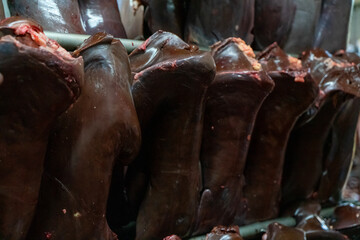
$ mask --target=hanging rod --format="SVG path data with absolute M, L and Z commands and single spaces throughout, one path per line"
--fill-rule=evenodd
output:
M 83 41 L 91 36 L 91 35 L 76 34 L 68 33 L 59 33 L 47 31 L 44 31 L 45 35 L 51 39 L 52 39 L 56 41 L 64 48 L 69 51 L 72 51 L 76 49 L 76 47 L 80 45 Z M 116 38 L 120 40 L 128 52 L 132 51 L 143 43 L 143 41 L 137 40 L 124 39 Z
M 73 51 L 74 50 L 86 39 L 90 37 L 91 35 L 76 34 L 70 33 L 60 33 L 48 31 L 44 31 L 45 35 L 51 39 L 52 39 L 56 41 L 64 48 L 69 51 Z M 132 52 L 135 49 L 141 45 L 144 41 L 138 40 L 125 39 L 119 38 L 115 38 L 119 40 L 120 40 L 126 49 L 128 53 Z M 199 49 L 205 51 L 209 51 L 209 48 L 205 47 L 199 47 Z

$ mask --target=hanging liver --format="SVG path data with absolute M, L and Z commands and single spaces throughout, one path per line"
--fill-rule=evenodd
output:
M 350 18 L 350 14 L 353 6 L 353 0 L 323 0 L 322 3 L 321 15 L 316 28 L 315 33 L 315 37 L 313 47 L 316 48 L 321 48 L 329 51 L 334 52 L 341 49 L 346 49 L 346 48 Z
M 159 30 L 167 31 L 173 33 L 182 38 L 183 38 L 184 28 L 186 18 L 187 14 L 187 0 L 139 0 L 145 6 L 144 19 L 147 25 L 148 31 L 152 34 Z
M 271 223 L 267 228 L 267 232 L 263 235 L 262 239 L 265 240 L 281 240 L 285 239 L 298 240 L 306 240 L 305 234 L 302 230 L 285 226 L 278 223 Z
M 120 42 L 111 36 L 104 33 L 99 33 L 89 38 L 74 52 L 74 56 L 80 56 L 84 59 L 85 79 L 82 95 L 72 108 L 60 116 L 53 129 L 49 141 L 45 164 L 45 172 L 42 182 L 39 200 L 36 213 L 28 239 L 42 239 L 44 232 L 50 233 L 53 239 L 117 239 L 108 226 L 106 219 L 106 207 L 114 164 L 128 164 L 135 157 L 140 146 L 140 129 L 130 91 L 131 81 L 131 76 L 127 52 Z
M 210 53 L 202 52 L 195 47 L 187 44 L 176 36 L 170 33 L 159 31 L 153 35 L 142 45 L 130 54 L 131 68 L 135 78 L 132 90 L 135 104 L 142 130 L 143 142 L 140 154 L 133 165 L 129 165 L 128 182 L 129 200 L 134 202 L 135 208 L 141 203 L 136 222 L 136 239 L 160 239 L 172 234 L 185 237 L 190 235 L 194 226 L 196 218 L 196 211 L 199 204 L 201 185 L 200 156 L 200 149 L 203 125 L 203 116 L 206 90 L 214 78 L 215 72 L 215 65 Z M 142 201 L 143 195 L 145 189 L 145 195 Z
M 54 41 L 49 39 L 43 34 L 42 29 L 38 24 L 27 19 L 16 17 L 0 21 L 0 31 L 2 35 L 0 39 L 0 64 L 1 68 L 0 81 L 0 204 L 0 238 L 15 240 L 24 239 L 26 235 L 35 211 L 43 170 L 43 166 L 50 128 L 58 116 L 74 103 L 80 93 L 80 86 L 83 81 L 83 62 L 81 58 L 74 58 Z
M 281 71 L 273 71 L 269 72 L 270 77 L 274 80 L 275 84 L 274 89 L 266 99 L 262 105 L 259 111 L 256 119 L 245 167 L 245 182 L 244 193 L 247 203 L 245 218 L 245 223 L 259 221 L 276 217 L 279 212 L 279 208 L 281 192 L 282 172 L 285 159 L 285 153 L 290 133 L 296 121 L 303 112 L 305 112 L 314 101 L 318 93 L 318 88 L 315 82 L 307 72 L 303 70 L 289 70 L 285 69 Z M 275 48 L 270 51 L 266 51 L 265 54 L 260 54 L 260 61 L 264 65 L 270 70 L 272 66 L 277 69 L 273 62 L 274 57 L 278 61 L 288 61 L 288 58 L 283 59 L 285 55 Z M 292 67 L 289 60 L 288 69 Z
M 203 186 L 195 234 L 199 234 L 209 232 L 213 226 L 234 224 L 234 218 L 241 218 L 241 208 L 243 179 L 243 173 L 248 149 L 256 116 L 261 105 L 272 89 L 274 84 L 270 77 L 261 69 L 261 65 L 255 60 L 253 51 L 241 39 L 230 38 L 216 44 L 212 48 L 212 54 L 216 63 L 217 71 L 215 79 L 210 86 L 206 98 L 201 158 L 203 181 Z
M 113 36 L 121 38 L 127 38 L 126 34 L 120 15 L 117 2 L 116 0 L 108 0 L 104 1 L 100 0 L 79 0 L 78 2 L 81 15 L 81 19 L 84 26 L 84 30 L 86 34 L 94 34 L 103 31 L 113 35 Z
M 254 34 L 256 46 L 261 50 L 265 48 L 274 42 L 276 42 L 282 47 L 284 46 L 290 33 L 296 10 L 296 5 L 293 0 L 274 0 L 270 1 L 262 0 L 255 0 L 255 13 Z
M 322 173 L 326 172 L 327 166 L 332 160 L 336 165 L 337 159 L 336 154 L 347 154 L 350 152 L 342 153 L 336 146 L 330 153 L 331 145 L 330 139 L 334 129 L 337 129 L 341 121 L 349 121 L 349 119 L 340 120 L 339 111 L 355 96 L 359 96 L 358 67 L 353 64 L 334 57 L 330 54 L 322 50 L 313 50 L 305 53 L 303 57 L 303 63 L 305 67 L 309 67 L 313 78 L 318 84 L 321 91 L 317 100 L 307 113 L 307 116 L 302 119 L 298 123 L 291 135 L 288 146 L 284 170 L 283 195 L 283 201 L 284 205 L 296 201 L 312 198 L 318 198 L 318 189 Z M 340 170 L 342 175 L 348 175 L 338 168 L 330 170 L 331 174 L 338 175 Z M 342 168 L 347 170 L 349 166 L 349 158 Z M 348 139 L 353 138 L 355 133 L 351 137 L 347 135 Z M 330 181 L 336 181 L 345 178 L 341 177 L 339 179 Z M 327 156 L 336 160 L 330 159 L 326 160 Z M 351 145 L 351 140 L 346 140 Z
M 75 33 L 84 34 L 85 32 L 83 27 L 81 23 L 81 16 L 78 1 L 76 0 L 39 0 L 35 1 L 21 0 L 9 0 L 8 4 L 11 16 L 22 16 L 30 18 L 36 20 L 45 30 L 63 33 Z
M 218 41 L 220 41 L 230 37 L 238 37 L 244 39 L 247 44 L 251 44 L 253 40 L 253 36 L 251 32 L 254 25 L 254 4 L 255 0 L 228 0 L 224 1 L 212 0 L 198 0 L 196 1 L 190 1 L 189 6 L 189 11 L 187 15 L 187 19 L 185 29 L 185 40 L 190 43 L 205 46 L 211 45 Z

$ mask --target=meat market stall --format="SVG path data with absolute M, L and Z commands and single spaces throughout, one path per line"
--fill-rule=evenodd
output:
M 360 203 L 344 201 L 342 194 L 351 170 L 357 142 L 356 137 L 360 108 L 360 56 L 346 52 L 349 24 L 354 0 L 279 0 L 273 1 L 251 0 L 214 1 L 144 0 L 37 0 L 3 0 L 0 13 L 0 147 L 0 239 L 8 240 L 57 239 L 93 240 L 134 239 L 138 240 L 219 239 L 360 239 Z

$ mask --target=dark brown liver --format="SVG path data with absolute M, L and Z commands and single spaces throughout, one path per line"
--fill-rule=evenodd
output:
M 300 54 L 301 52 L 312 48 L 315 37 L 315 32 L 321 12 L 322 2 L 321 0 L 280 0 L 272 1 L 256 0 L 255 23 L 254 31 L 256 48 L 261 50 L 271 43 L 276 42 L 288 53 Z
M 315 82 L 307 72 L 303 70 L 292 71 L 291 69 L 299 68 L 298 64 L 292 65 L 291 58 L 287 57 L 277 46 L 265 50 L 264 53 L 259 55 L 259 60 L 269 72 L 270 77 L 274 80 L 275 84 L 274 90 L 270 94 L 261 107 L 257 116 L 246 162 L 245 173 L 245 182 L 244 193 L 248 204 L 245 216 L 245 223 L 248 223 L 273 218 L 278 215 L 281 192 L 282 172 L 285 159 L 285 153 L 289 136 L 292 129 L 296 121 L 299 117 L 314 101 L 318 93 L 318 88 Z M 278 72 L 279 68 L 285 69 Z
M 5 17 L 4 9 L 2 1 L 0 3 L 0 20 L 4 19 Z
M 215 79 L 210 86 L 206 98 L 201 158 L 203 181 L 203 188 L 198 213 L 198 217 L 195 234 L 199 234 L 209 232 L 213 226 L 234 224 L 234 218 L 241 218 L 240 202 L 242 201 L 243 172 L 254 123 L 258 111 L 261 105 L 274 86 L 273 82 L 267 74 L 261 70 L 260 64 L 254 59 L 255 55 L 241 39 L 230 38 L 213 45 L 212 53 L 216 63 L 217 71 Z
M 318 89 L 311 77 L 305 72 L 270 72 L 270 77 L 275 81 L 275 87 L 273 91 L 264 102 L 259 111 L 255 124 L 247 158 L 245 170 L 245 184 L 244 193 L 248 203 L 246 217 L 246 223 L 273 218 L 278 215 L 281 191 L 282 173 L 288 139 L 291 131 L 297 119 L 310 105 L 314 100 L 317 94 Z
M 290 138 L 287 151 L 286 162 L 284 169 L 283 200 L 284 204 L 294 201 L 312 198 L 318 198 L 320 180 L 323 173 L 327 176 L 323 180 L 322 195 L 322 200 L 330 196 L 338 191 L 339 185 L 333 188 L 326 190 L 326 182 L 337 182 L 341 185 L 349 167 L 349 158 L 345 164 L 341 166 L 338 156 L 348 158 L 349 151 L 344 152 L 331 143 L 334 132 L 334 137 L 340 137 L 342 133 L 336 132 L 336 128 L 340 128 L 344 124 L 338 121 L 350 121 L 349 126 L 354 125 L 353 120 L 346 117 L 338 117 L 346 103 L 354 107 L 349 101 L 355 96 L 359 96 L 358 68 L 357 66 L 344 60 L 335 58 L 330 54 L 322 50 L 313 50 L 305 53 L 303 57 L 303 63 L 305 67 L 309 67 L 313 78 L 318 84 L 321 90 L 318 99 L 308 112 L 306 117 L 298 122 Z M 355 132 L 346 136 L 345 141 L 351 145 Z M 332 177 L 325 173 L 328 169 L 327 165 L 338 164 L 337 168 L 329 170 Z M 347 114 L 356 114 L 357 110 L 351 111 Z M 338 178 L 332 180 L 328 179 L 334 177 Z
M 302 68 L 301 60 L 287 55 L 279 46 L 276 42 L 274 42 L 263 50 L 262 52 L 258 53 L 256 58 L 257 58 L 262 67 L 265 71 L 281 71 L 292 70 L 290 71 L 298 70 L 302 70 L 303 66 Z
M 286 42 L 291 29 L 295 14 L 296 10 L 296 5 L 293 0 L 275 0 L 271 1 L 261 0 L 255 0 L 255 13 L 254 34 L 256 46 L 261 50 L 276 41 L 282 48 Z
M 316 28 L 321 12 L 322 0 L 292 0 L 296 6 L 295 13 L 291 28 L 288 35 L 286 42 L 283 47 L 285 51 L 289 53 L 300 54 L 301 52 L 312 48 L 315 37 L 316 32 Z
M 321 230 L 328 231 L 329 229 L 324 219 L 320 218 L 320 214 L 321 206 L 318 202 L 319 201 L 305 201 L 297 208 L 294 214 L 296 221 L 296 228 L 302 229 L 303 231 L 308 232 L 308 231 Z
M 358 122 L 360 107 L 360 98 L 356 98 L 348 101 L 344 105 L 339 111 L 335 119 L 328 137 L 328 143 L 326 144 L 327 152 L 325 157 L 323 160 L 323 174 L 322 174 L 317 192 L 318 196 L 317 197 L 323 202 L 329 201 L 335 204 L 341 200 L 342 190 L 349 176 L 354 156 L 354 149 L 356 129 Z
M 135 157 L 140 146 L 140 128 L 131 95 L 130 88 L 132 81 L 127 53 L 122 44 L 111 36 L 104 33 L 99 33 L 86 40 L 73 54 L 84 58 L 85 82 L 81 96 L 71 109 L 60 116 L 54 127 L 49 141 L 45 165 L 45 172 L 41 187 L 40 197 L 35 218 L 28 239 L 45 239 L 44 233 L 51 233 L 51 239 L 104 239 L 108 240 L 116 238 L 108 226 L 105 214 L 113 167 L 115 163 L 126 165 Z
M 74 103 L 80 93 L 80 86 L 83 81 L 83 62 L 81 58 L 73 58 L 54 41 L 48 39 L 42 32 L 42 28 L 35 22 L 20 17 L 3 20 L 0 24 L 0 31 L 3 35 L 0 39 L 0 64 L 1 68 L 0 81 L 0 203 L 0 238 L 6 240 L 15 240 L 24 239 L 30 225 L 35 209 L 38 197 L 50 127 L 58 116 Z
M 322 3 L 321 15 L 316 28 L 315 33 L 315 37 L 313 47 L 317 48 L 321 48 L 329 51 L 334 52 L 341 49 L 345 49 L 347 41 L 350 17 L 353 1 L 351 0 L 323 0 Z
M 345 204 L 339 206 L 335 208 L 334 215 L 333 219 L 331 221 L 331 225 L 334 229 L 339 230 L 356 226 L 360 226 L 360 207 L 352 204 Z
M 9 0 L 8 4 L 11 16 L 23 16 L 31 18 L 37 21 L 45 30 L 50 31 L 65 33 L 78 33 L 83 34 L 85 33 L 81 23 L 81 16 L 79 8 L 78 0 L 40 0 L 36 1 L 20 0 Z
M 304 240 L 308 239 L 305 236 L 305 232 L 299 229 L 287 227 L 278 223 L 272 223 L 267 227 L 267 231 L 266 232 L 262 238 L 264 240 Z
M 159 30 L 171 32 L 182 38 L 183 38 L 184 28 L 186 18 L 187 14 L 187 0 L 140 0 L 140 2 L 146 6 L 145 10 L 144 19 L 147 25 L 148 31 L 152 34 Z
M 84 30 L 86 34 L 94 34 L 103 31 L 113 35 L 113 36 L 121 38 L 127 38 L 126 33 L 121 20 L 120 14 L 118 8 L 117 0 L 108 0 L 104 1 L 100 0 L 79 0 L 78 2 L 81 15 L 81 19 L 84 26 Z
M 200 52 L 195 46 L 190 46 L 174 35 L 170 33 L 159 31 L 153 35 L 142 45 L 130 54 L 131 68 L 135 78 L 132 90 L 135 104 L 142 130 L 143 143 L 141 151 L 135 163 L 129 167 L 128 182 L 129 200 L 137 204 L 141 203 L 136 222 L 136 239 L 140 240 L 155 239 L 160 239 L 171 234 L 175 234 L 181 237 L 185 237 L 191 234 L 196 218 L 196 211 L 199 204 L 201 185 L 200 156 L 200 149 L 203 125 L 203 117 L 206 90 L 215 76 L 215 65 L 210 53 Z M 141 199 L 145 189 L 145 199 Z
M 185 40 L 190 43 L 205 46 L 211 45 L 218 41 L 220 41 L 230 37 L 238 37 L 243 39 L 249 45 L 253 40 L 253 36 L 251 32 L 254 25 L 254 6 L 255 0 L 230 0 L 226 1 L 208 0 L 198 0 L 196 1 L 190 1 L 185 30 Z

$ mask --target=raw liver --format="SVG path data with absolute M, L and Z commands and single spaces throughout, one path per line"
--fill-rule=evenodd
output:
M 319 200 L 323 202 L 329 201 L 335 204 L 341 200 L 342 191 L 350 173 L 351 168 L 354 155 L 354 149 L 356 129 L 358 121 L 360 109 L 360 98 L 356 98 L 348 101 L 339 111 L 335 119 L 328 138 L 328 151 L 323 161 L 323 171 L 317 192 Z
M 128 182 L 129 200 L 135 202 L 135 209 L 137 204 L 141 203 L 136 222 L 136 239 L 140 240 L 155 239 L 160 239 L 172 234 L 185 237 L 190 235 L 194 226 L 196 218 L 196 210 L 199 204 L 201 186 L 200 153 L 206 90 L 215 76 L 215 65 L 210 53 L 201 52 L 196 47 L 188 45 L 176 36 L 170 33 L 159 31 L 153 35 L 142 45 L 130 54 L 131 68 L 135 78 L 132 90 L 135 104 L 142 130 L 143 142 L 140 154 L 133 165 L 129 166 Z M 142 199 L 144 189 L 145 193 L 144 199 Z
M 79 0 L 78 2 L 81 15 L 81 19 L 84 26 L 84 30 L 86 34 L 94 34 L 99 32 L 104 31 L 116 37 L 123 38 L 127 38 L 126 33 L 123 25 L 121 19 L 118 7 L 117 0 L 108 0 L 104 1 L 100 0 Z
M 270 1 L 262 0 L 255 0 L 255 12 L 254 35 L 254 40 L 258 49 L 262 50 L 263 49 L 274 42 L 278 43 L 280 47 L 284 46 L 290 33 L 296 10 L 296 5 L 293 0 L 274 0 Z
M 8 4 L 11 16 L 16 16 L 18 15 L 30 18 L 36 20 L 45 30 L 63 33 L 75 33 L 84 34 L 85 32 L 81 23 L 81 16 L 79 8 L 78 0 L 39 0 L 35 1 L 21 0 L 9 0 Z
M 112 36 L 104 33 L 98 33 L 85 41 L 73 54 L 84 58 L 85 82 L 81 96 L 71 109 L 60 116 L 53 129 L 49 141 L 45 165 L 45 172 L 41 186 L 40 197 L 35 218 L 27 239 L 44 239 L 44 232 L 51 233 L 51 239 L 85 239 L 117 239 L 108 226 L 105 214 L 114 163 L 128 164 L 136 155 L 140 146 L 140 129 L 130 91 L 131 77 L 129 62 L 126 50 L 118 40 L 114 40 Z
M 322 50 L 312 50 L 307 52 L 303 56 L 303 65 L 310 68 L 311 74 L 313 78 L 318 84 L 321 91 L 317 100 L 311 108 L 306 117 L 302 119 L 298 123 L 291 135 L 288 146 L 286 159 L 286 163 L 284 169 L 283 196 L 283 201 L 284 205 L 295 201 L 299 201 L 310 198 L 319 198 L 318 193 L 321 175 L 327 171 L 327 164 L 339 162 L 335 154 L 341 154 L 348 155 L 350 152 L 336 152 L 339 148 L 331 146 L 330 138 L 334 128 L 334 135 L 341 134 L 336 130 L 341 123 L 339 121 L 353 121 L 338 116 L 341 109 L 355 96 L 359 96 L 360 91 L 358 79 L 358 66 L 338 58 L 333 57 L 331 54 Z M 347 170 L 349 166 L 349 158 L 346 164 L 342 167 L 345 172 L 339 169 L 330 169 L 330 173 L 341 177 L 338 179 L 329 180 L 323 179 L 323 185 L 327 181 L 343 181 L 341 175 L 347 175 Z M 351 145 L 355 133 L 354 129 L 354 133 L 345 137 L 352 140 L 345 140 Z M 332 189 L 330 195 L 338 191 L 339 184 L 336 189 Z M 330 148 L 334 148 L 332 153 Z
M 274 70 L 268 73 L 275 83 L 274 89 L 266 99 L 260 109 L 256 119 L 245 167 L 245 180 L 244 195 L 248 203 L 245 215 L 245 223 L 249 223 L 273 218 L 278 216 L 281 193 L 282 174 L 285 157 L 285 153 L 290 133 L 296 121 L 303 112 L 305 112 L 314 101 L 318 93 L 318 88 L 315 82 L 307 72 L 303 70 L 285 70 L 293 68 L 289 61 L 288 67 L 282 63 L 283 71 L 277 71 L 279 67 L 274 64 L 273 59 L 278 59 L 275 61 L 284 61 L 289 59 L 279 49 L 275 48 L 270 51 L 266 51 L 265 54 L 260 54 L 260 61 L 269 70 Z
M 210 86 L 206 98 L 201 158 L 203 181 L 203 187 L 195 234 L 202 234 L 210 231 L 213 226 L 234 224 L 234 217 L 241 217 L 240 203 L 242 200 L 243 172 L 253 127 L 257 113 L 264 100 L 271 91 L 274 85 L 271 79 L 261 68 L 260 64 L 254 59 L 255 55 L 252 51 L 246 51 L 248 47 L 241 39 L 230 38 L 213 45 L 212 53 L 216 63 L 217 71 L 215 79 Z
M 140 0 L 146 7 L 144 17 L 146 23 L 150 34 L 154 33 L 159 30 L 171 32 L 182 38 L 183 36 L 184 28 L 187 12 L 187 0 Z
M 185 40 L 190 43 L 200 45 L 206 47 L 215 43 L 215 42 L 223 40 L 230 37 L 238 37 L 243 39 L 247 44 L 251 44 L 253 40 L 253 36 L 251 32 L 254 25 L 254 8 L 255 0 L 225 0 L 221 1 L 215 0 L 199 0 L 195 1 L 190 1 L 185 30 Z
M 302 229 L 305 232 L 317 230 L 323 230 L 328 231 L 329 229 L 324 220 L 320 218 L 321 205 L 316 201 L 313 201 L 309 200 L 311 201 L 306 201 L 299 206 L 296 210 L 294 215 L 296 220 L 296 228 Z
M 4 9 L 2 1 L 0 1 L 0 20 L 4 19 L 5 17 Z
M 356 226 L 360 226 L 360 207 L 354 205 L 350 203 L 342 205 L 341 205 L 335 208 L 334 213 L 333 219 L 331 219 L 331 225 L 334 229 L 339 230 Z
M 321 0 L 278 0 L 274 1 L 256 0 L 255 21 L 254 33 L 255 37 L 255 47 L 261 50 L 271 43 L 276 42 L 288 53 L 300 54 L 301 52 L 312 48 L 316 33 L 315 29 L 316 29 L 321 12 L 322 2 Z
M 278 223 L 271 223 L 267 228 L 266 234 L 261 238 L 264 240 L 306 240 L 305 233 L 301 230 L 295 228 L 291 228 L 280 224 Z
M 334 52 L 341 49 L 346 49 L 346 48 L 350 18 L 350 14 L 353 6 L 353 0 L 322 0 L 322 4 L 321 15 L 316 28 L 315 33 L 315 37 L 313 47 L 316 48 L 321 48 L 329 51 Z
M 83 81 L 83 62 L 81 58 L 73 58 L 54 41 L 47 39 L 38 24 L 23 18 L 16 17 L 3 20 L 0 24 L 0 30 L 3 35 L 0 39 L 0 64 L 1 68 L 0 81 L 0 203 L 0 238 L 6 240 L 17 240 L 24 239 L 30 225 L 35 209 L 38 197 L 50 127 L 59 115 L 75 102 L 80 93 L 80 86 Z

